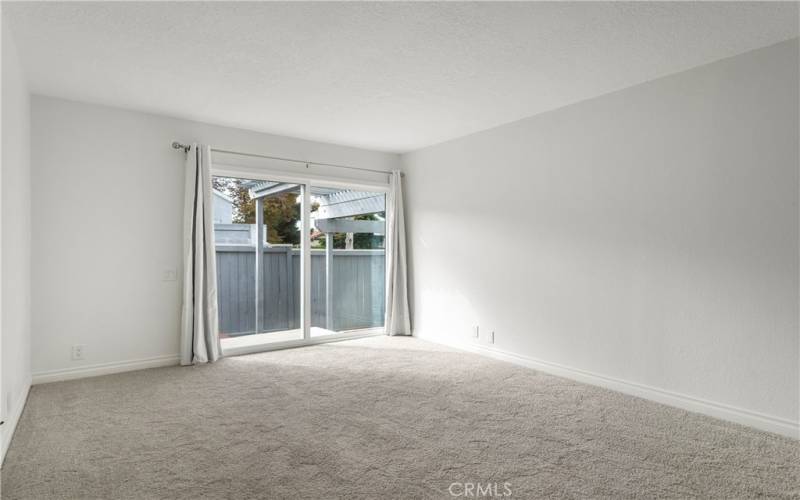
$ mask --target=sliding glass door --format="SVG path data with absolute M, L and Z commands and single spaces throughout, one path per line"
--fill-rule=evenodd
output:
M 381 332 L 383 327 L 385 272 L 385 191 L 335 183 L 320 185 L 306 181 L 270 180 L 266 178 L 248 178 L 220 174 L 213 177 L 213 204 L 217 267 L 219 320 L 223 349 L 227 352 L 249 352 L 272 346 L 284 347 Z

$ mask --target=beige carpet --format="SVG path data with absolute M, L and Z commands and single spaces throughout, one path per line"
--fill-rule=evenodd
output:
M 446 349 L 414 339 L 381 337 L 226 359 L 213 366 L 156 369 L 34 387 L 2 470 L 2 499 L 190 499 L 207 498 L 376 499 L 453 498 L 448 491 L 452 483 L 498 483 L 498 494 L 508 482 L 514 498 L 701 498 L 800 497 L 800 451 L 795 441 L 469 354 Z

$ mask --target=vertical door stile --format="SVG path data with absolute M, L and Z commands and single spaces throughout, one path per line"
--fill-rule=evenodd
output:
M 310 238 L 311 186 L 309 182 L 301 185 L 302 192 L 301 223 L 302 228 L 301 243 L 301 277 L 302 287 L 301 291 L 302 303 L 302 320 L 303 338 L 306 342 L 310 339 L 311 317 L 311 300 L 310 296 L 311 286 L 311 253 Z

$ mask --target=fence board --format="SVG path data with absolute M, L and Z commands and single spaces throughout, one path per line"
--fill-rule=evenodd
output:
M 383 250 L 335 250 L 333 262 L 334 291 L 333 296 L 333 328 L 338 331 L 382 326 L 384 313 L 385 254 Z M 251 246 L 228 245 L 217 247 L 218 300 L 220 327 L 221 333 L 232 336 L 255 333 L 255 248 Z M 299 328 L 301 303 L 300 251 L 286 247 L 272 247 L 264 249 L 261 309 L 263 313 L 262 332 L 277 331 Z M 325 292 L 325 261 L 324 250 L 311 250 L 311 326 L 326 327 Z

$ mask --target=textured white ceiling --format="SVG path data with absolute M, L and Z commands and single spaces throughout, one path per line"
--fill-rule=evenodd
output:
M 404 152 L 502 124 L 786 39 L 798 36 L 798 4 L 792 3 L 164 3 L 2 3 L 35 93 L 124 107 L 267 132 L 383 150 Z

